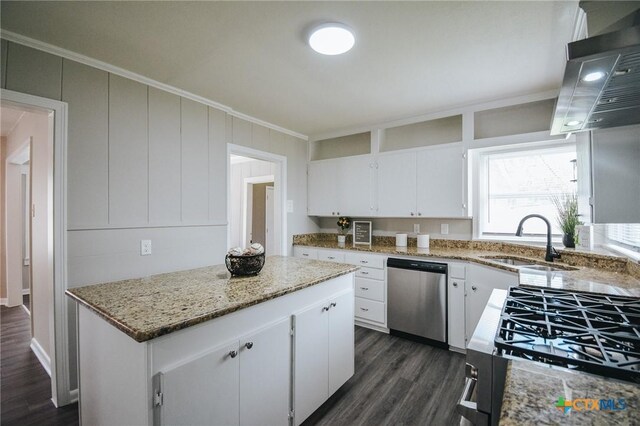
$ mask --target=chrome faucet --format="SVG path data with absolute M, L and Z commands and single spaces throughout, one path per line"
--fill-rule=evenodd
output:
M 541 215 L 537 214 L 530 214 L 521 219 L 516 232 L 516 236 L 522 237 L 523 231 L 523 223 L 530 218 L 535 217 L 542 219 L 546 223 L 547 227 L 547 243 L 546 248 L 545 261 L 549 262 L 553 262 L 553 258 L 561 258 L 560 254 L 553 248 L 551 241 L 551 225 L 548 219 Z

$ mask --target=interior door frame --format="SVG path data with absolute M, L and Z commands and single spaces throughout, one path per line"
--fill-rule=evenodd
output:
M 253 221 L 252 220 L 253 205 L 252 194 L 253 190 L 252 186 L 255 184 L 275 182 L 275 175 L 265 175 L 261 176 L 243 178 L 243 197 L 242 214 L 243 218 L 242 229 L 242 240 L 244 244 L 247 244 L 249 235 L 250 234 L 249 229 L 252 228 Z M 252 209 L 248 209 L 250 205 Z M 248 189 L 251 188 L 251 191 Z
M 235 144 L 227 143 L 227 200 L 231 200 L 230 187 L 231 154 L 237 155 L 274 163 L 274 194 L 275 198 L 274 203 L 274 223 L 280 224 L 280 250 L 277 250 L 278 241 L 276 239 L 276 253 L 284 256 L 288 256 L 287 217 L 286 203 L 287 197 L 287 157 Z M 230 248 L 231 236 L 230 226 L 227 226 L 227 248 Z M 227 217 L 231 218 L 231 210 L 229 201 L 227 204 Z
M 74 402 L 78 399 L 78 389 L 70 390 L 70 380 L 68 320 L 67 300 L 65 294 L 67 287 L 67 192 L 67 161 L 68 103 L 0 88 L 0 95 L 3 102 L 28 110 L 45 111 L 49 114 L 53 113 L 53 226 L 53 257 L 54 269 L 53 308 L 49 316 L 50 331 L 50 345 L 53 349 L 50 354 L 52 401 L 56 407 L 62 406 Z
M 274 197 L 273 204 L 275 211 L 275 188 L 269 186 L 265 188 L 265 248 L 265 252 L 269 253 L 267 249 L 269 246 L 269 239 L 269 235 L 273 235 L 273 231 L 269 232 L 269 222 L 268 218 L 270 209 L 269 208 L 269 204 L 268 200 L 269 192 L 272 192 Z M 272 211 L 271 216 L 275 215 Z M 275 223 L 275 219 L 274 217 L 273 223 Z M 274 244 L 276 243 L 271 243 Z

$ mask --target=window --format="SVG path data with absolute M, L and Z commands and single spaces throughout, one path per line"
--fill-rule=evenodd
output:
M 640 252 L 640 224 L 609 224 L 606 228 L 606 234 L 607 238 L 610 242 L 628 249 L 634 250 Z
M 478 174 L 476 214 L 479 237 L 507 239 L 512 236 L 516 240 L 515 233 L 519 222 L 524 216 L 534 213 L 541 214 L 551 222 L 553 234 L 560 237 L 561 233 L 556 220 L 556 210 L 551 197 L 576 192 L 576 148 L 574 142 L 552 145 L 547 144 L 523 147 L 498 147 L 476 153 Z M 532 239 L 540 239 L 546 236 L 546 225 L 542 220 L 532 219 L 525 224 L 524 231 Z

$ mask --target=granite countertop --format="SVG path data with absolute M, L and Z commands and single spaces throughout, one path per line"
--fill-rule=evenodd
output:
M 264 268 L 257 276 L 245 277 L 231 277 L 224 264 L 191 270 L 163 274 L 137 279 L 133 279 L 69 289 L 66 294 L 93 311 L 138 342 L 142 342 L 231 313 L 250 306 L 356 271 L 358 266 L 279 256 L 266 257 Z
M 499 424 L 507 426 L 560 424 L 565 425 L 635 425 L 640 424 L 640 386 L 636 384 L 574 371 L 526 360 L 509 360 Z M 617 400 L 623 397 L 626 408 L 614 411 L 604 410 L 580 410 L 572 409 L 566 412 L 555 407 L 560 397 L 568 401 L 584 398 L 600 400 Z M 580 408 L 584 406 L 581 402 L 576 405 Z
M 547 287 L 577 291 L 633 296 L 640 296 L 640 266 L 636 263 L 619 256 L 599 253 L 588 253 L 571 250 L 560 250 L 562 257 L 559 262 L 544 262 L 544 248 L 509 243 L 478 241 L 444 240 L 432 240 L 430 249 L 421 249 L 411 244 L 407 247 L 395 247 L 394 243 L 395 239 L 388 237 L 378 237 L 374 244 L 353 246 L 349 244 L 338 244 L 335 238 L 328 238 L 321 234 L 311 234 L 311 237 L 294 238 L 294 245 L 343 250 L 351 250 L 401 256 L 411 256 L 466 261 L 492 267 L 519 274 L 520 285 L 526 286 Z M 568 270 L 550 272 L 519 268 L 493 261 L 491 257 L 530 259 L 538 264 L 563 268 Z

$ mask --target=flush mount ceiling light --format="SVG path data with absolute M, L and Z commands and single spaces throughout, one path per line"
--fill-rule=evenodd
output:
M 308 41 L 310 47 L 317 52 L 326 55 L 337 55 L 342 54 L 350 50 L 353 46 L 355 42 L 355 38 L 352 30 L 346 25 L 338 23 L 327 23 L 314 28 L 311 32 Z
M 588 82 L 592 82 L 597 81 L 603 78 L 606 74 L 605 72 L 600 71 L 597 71 L 586 74 L 582 79 L 583 81 Z
M 566 126 L 576 126 L 582 123 L 582 122 L 577 120 L 573 120 L 568 122 L 567 121 Z

